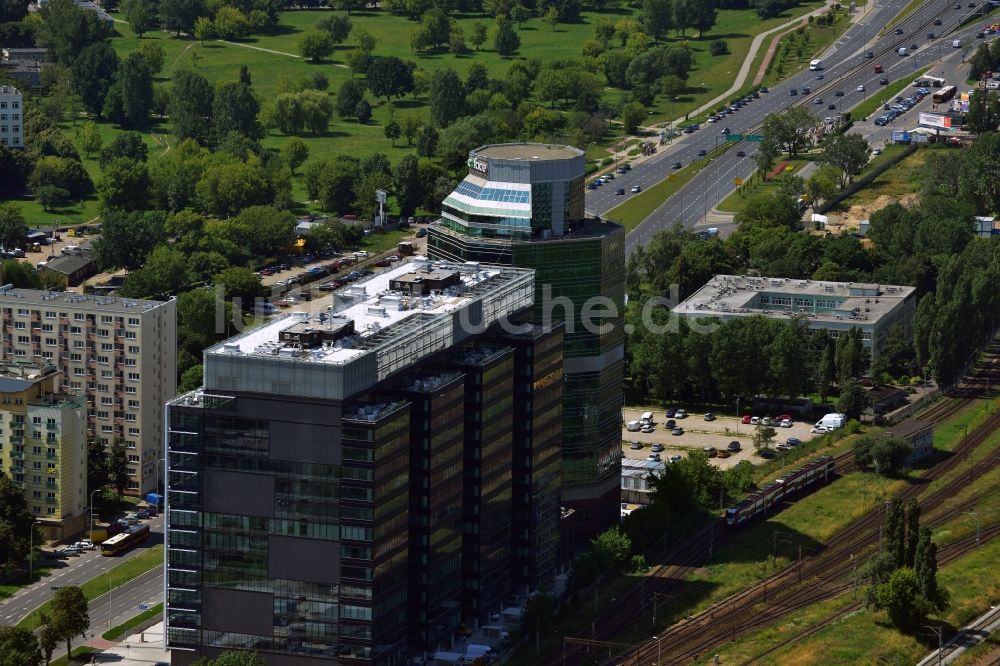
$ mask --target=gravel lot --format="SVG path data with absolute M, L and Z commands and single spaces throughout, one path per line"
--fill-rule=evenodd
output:
M 643 411 L 654 411 L 656 428 L 653 433 L 632 432 L 622 429 L 623 451 L 626 457 L 634 459 L 644 459 L 649 455 L 651 444 L 660 443 L 667 449 L 660 455 L 665 461 L 670 455 L 681 454 L 690 449 L 700 449 L 707 446 L 723 449 L 733 440 L 740 441 L 742 450 L 728 458 L 713 458 L 712 462 L 722 468 L 730 468 L 745 459 L 755 464 L 763 460 L 754 451 L 751 438 L 754 426 L 739 424 L 734 416 L 717 414 L 715 421 L 704 421 L 702 412 L 683 419 L 676 419 L 678 425 L 684 429 L 684 435 L 674 436 L 661 425 L 667 420 L 662 409 L 625 408 L 624 413 L 625 422 L 639 420 Z M 816 436 L 809 432 L 813 423 L 795 421 L 791 428 L 776 428 L 775 444 L 782 443 L 789 437 L 796 437 L 805 442 Z M 630 449 L 629 443 L 636 441 L 643 445 L 643 449 Z

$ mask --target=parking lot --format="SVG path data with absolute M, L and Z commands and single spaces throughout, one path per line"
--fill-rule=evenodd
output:
M 752 435 L 756 426 L 738 423 L 736 418 L 730 415 L 716 414 L 715 420 L 705 421 L 702 413 L 691 414 L 681 420 L 675 418 L 677 425 L 684 429 L 684 434 L 675 436 L 663 426 L 667 419 L 663 409 L 639 408 L 626 408 L 623 413 L 625 423 L 640 420 L 642 412 L 653 411 L 655 427 L 653 433 L 632 432 L 622 429 L 623 450 L 625 457 L 633 459 L 645 459 L 651 452 L 651 447 L 655 442 L 663 445 L 665 449 L 660 455 L 665 462 L 671 455 L 685 455 L 686 451 L 710 446 L 720 450 L 725 449 L 731 441 L 740 441 L 741 451 L 726 458 L 713 458 L 712 462 L 721 468 L 729 468 L 744 460 L 757 464 L 763 460 L 755 451 L 752 442 Z M 810 432 L 813 423 L 807 421 L 794 421 L 791 428 L 774 427 L 776 432 L 775 445 L 783 443 L 790 437 L 795 437 L 804 442 L 814 437 Z M 642 449 L 631 449 L 630 442 L 640 442 Z

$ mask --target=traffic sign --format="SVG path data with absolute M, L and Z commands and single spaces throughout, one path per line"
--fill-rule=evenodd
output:
M 735 179 L 734 177 L 734 182 L 735 186 L 741 186 L 743 183 L 743 179 L 738 177 L 736 177 Z
M 751 142 L 762 142 L 764 138 L 762 135 L 746 135 L 745 140 Z
M 375 194 L 377 202 L 383 204 L 387 203 L 387 197 L 388 193 L 383 190 L 376 190 Z
M 740 134 L 729 134 L 725 136 L 727 141 L 739 142 L 744 140 L 744 135 Z

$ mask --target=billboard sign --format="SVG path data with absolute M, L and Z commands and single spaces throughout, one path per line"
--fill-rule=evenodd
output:
M 952 117 L 928 113 L 919 113 L 919 124 L 924 126 L 933 127 L 944 129 L 951 129 L 952 125 Z
M 898 143 L 910 143 L 910 137 L 908 133 L 904 131 L 892 131 L 891 136 L 892 141 Z
M 482 158 L 476 157 L 470 157 L 467 163 L 469 168 L 474 171 L 481 173 L 484 175 L 488 175 L 488 162 Z

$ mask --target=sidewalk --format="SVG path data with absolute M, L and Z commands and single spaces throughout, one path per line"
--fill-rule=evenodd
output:
M 86 644 L 104 651 L 96 655 L 93 663 L 114 663 L 119 666 L 131 666 L 170 665 L 170 652 L 163 649 L 163 620 L 141 631 L 134 633 L 121 642 L 115 643 L 106 641 L 97 637 Z

